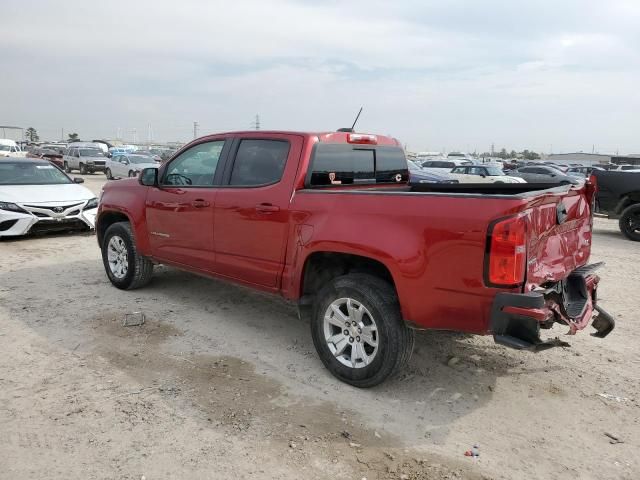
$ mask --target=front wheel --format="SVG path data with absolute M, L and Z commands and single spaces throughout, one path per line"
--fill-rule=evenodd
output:
M 339 380 L 360 388 L 372 387 L 381 383 L 404 367 L 410 358 L 413 349 L 414 337 L 413 331 L 407 327 L 402 318 L 397 298 L 393 287 L 380 278 L 365 274 L 350 274 L 336 278 L 319 293 L 315 304 L 311 322 L 311 329 L 314 345 L 325 367 Z
M 135 171 L 129 171 L 128 176 L 130 178 L 136 177 L 136 175 Z
M 68 162 L 65 161 L 63 167 L 65 172 L 67 173 L 71 173 L 71 168 L 69 166 Z
M 85 175 L 87 174 L 87 166 L 82 163 L 80 163 L 79 166 L 79 170 L 80 174 Z
M 109 180 L 113 180 L 113 177 L 110 169 L 108 167 L 105 172 L 106 178 Z
M 130 224 L 126 222 L 117 222 L 107 228 L 102 244 L 102 257 L 105 270 L 109 279 L 114 286 L 120 289 L 129 290 L 145 286 L 151 279 L 153 271 L 153 263 L 146 258 L 138 254 Z
M 633 241 L 640 241 L 640 204 L 636 204 L 628 207 L 623 211 L 619 221 L 619 227 L 624 236 Z

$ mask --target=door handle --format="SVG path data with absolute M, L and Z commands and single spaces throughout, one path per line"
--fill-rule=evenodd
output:
M 197 199 L 192 202 L 191 203 L 192 206 L 196 208 L 200 208 L 207 207 L 211 204 L 210 203 L 202 199 Z
M 277 212 L 280 210 L 280 207 L 271 204 L 265 203 L 264 203 L 257 205 L 255 208 L 258 213 L 263 213 L 265 214 Z

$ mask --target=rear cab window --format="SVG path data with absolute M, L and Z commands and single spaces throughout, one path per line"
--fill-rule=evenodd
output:
M 315 145 L 305 185 L 312 188 L 346 185 L 368 185 L 401 183 L 409 180 L 408 166 L 404 152 L 400 147 L 392 146 L 343 144 L 339 143 L 321 143 Z

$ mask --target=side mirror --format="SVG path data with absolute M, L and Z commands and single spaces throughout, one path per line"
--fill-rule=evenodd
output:
M 154 187 L 158 186 L 158 169 L 153 167 L 144 168 L 139 176 L 139 183 L 144 186 L 154 186 Z
M 486 178 L 486 175 L 485 174 L 481 174 L 479 175 L 483 178 Z
M 84 183 L 84 178 L 74 177 L 73 180 L 74 183 L 79 184 Z
M 550 174 L 551 177 L 556 177 L 556 174 Z

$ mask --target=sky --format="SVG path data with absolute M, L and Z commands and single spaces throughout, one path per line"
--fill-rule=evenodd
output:
M 251 128 L 258 113 L 262 129 L 326 131 L 351 125 L 360 106 L 364 107 L 356 130 L 395 136 L 412 151 L 490 151 L 492 143 L 497 148 L 551 152 L 586 151 L 640 153 L 640 0 L 472 0 L 320 1 L 302 0 L 170 1 L 2 0 L 0 38 L 0 124 L 36 128 L 42 138 L 54 140 L 75 131 L 83 139 L 120 137 L 129 142 L 134 140 L 185 141 L 193 138 L 193 121 L 199 122 L 198 135 Z

